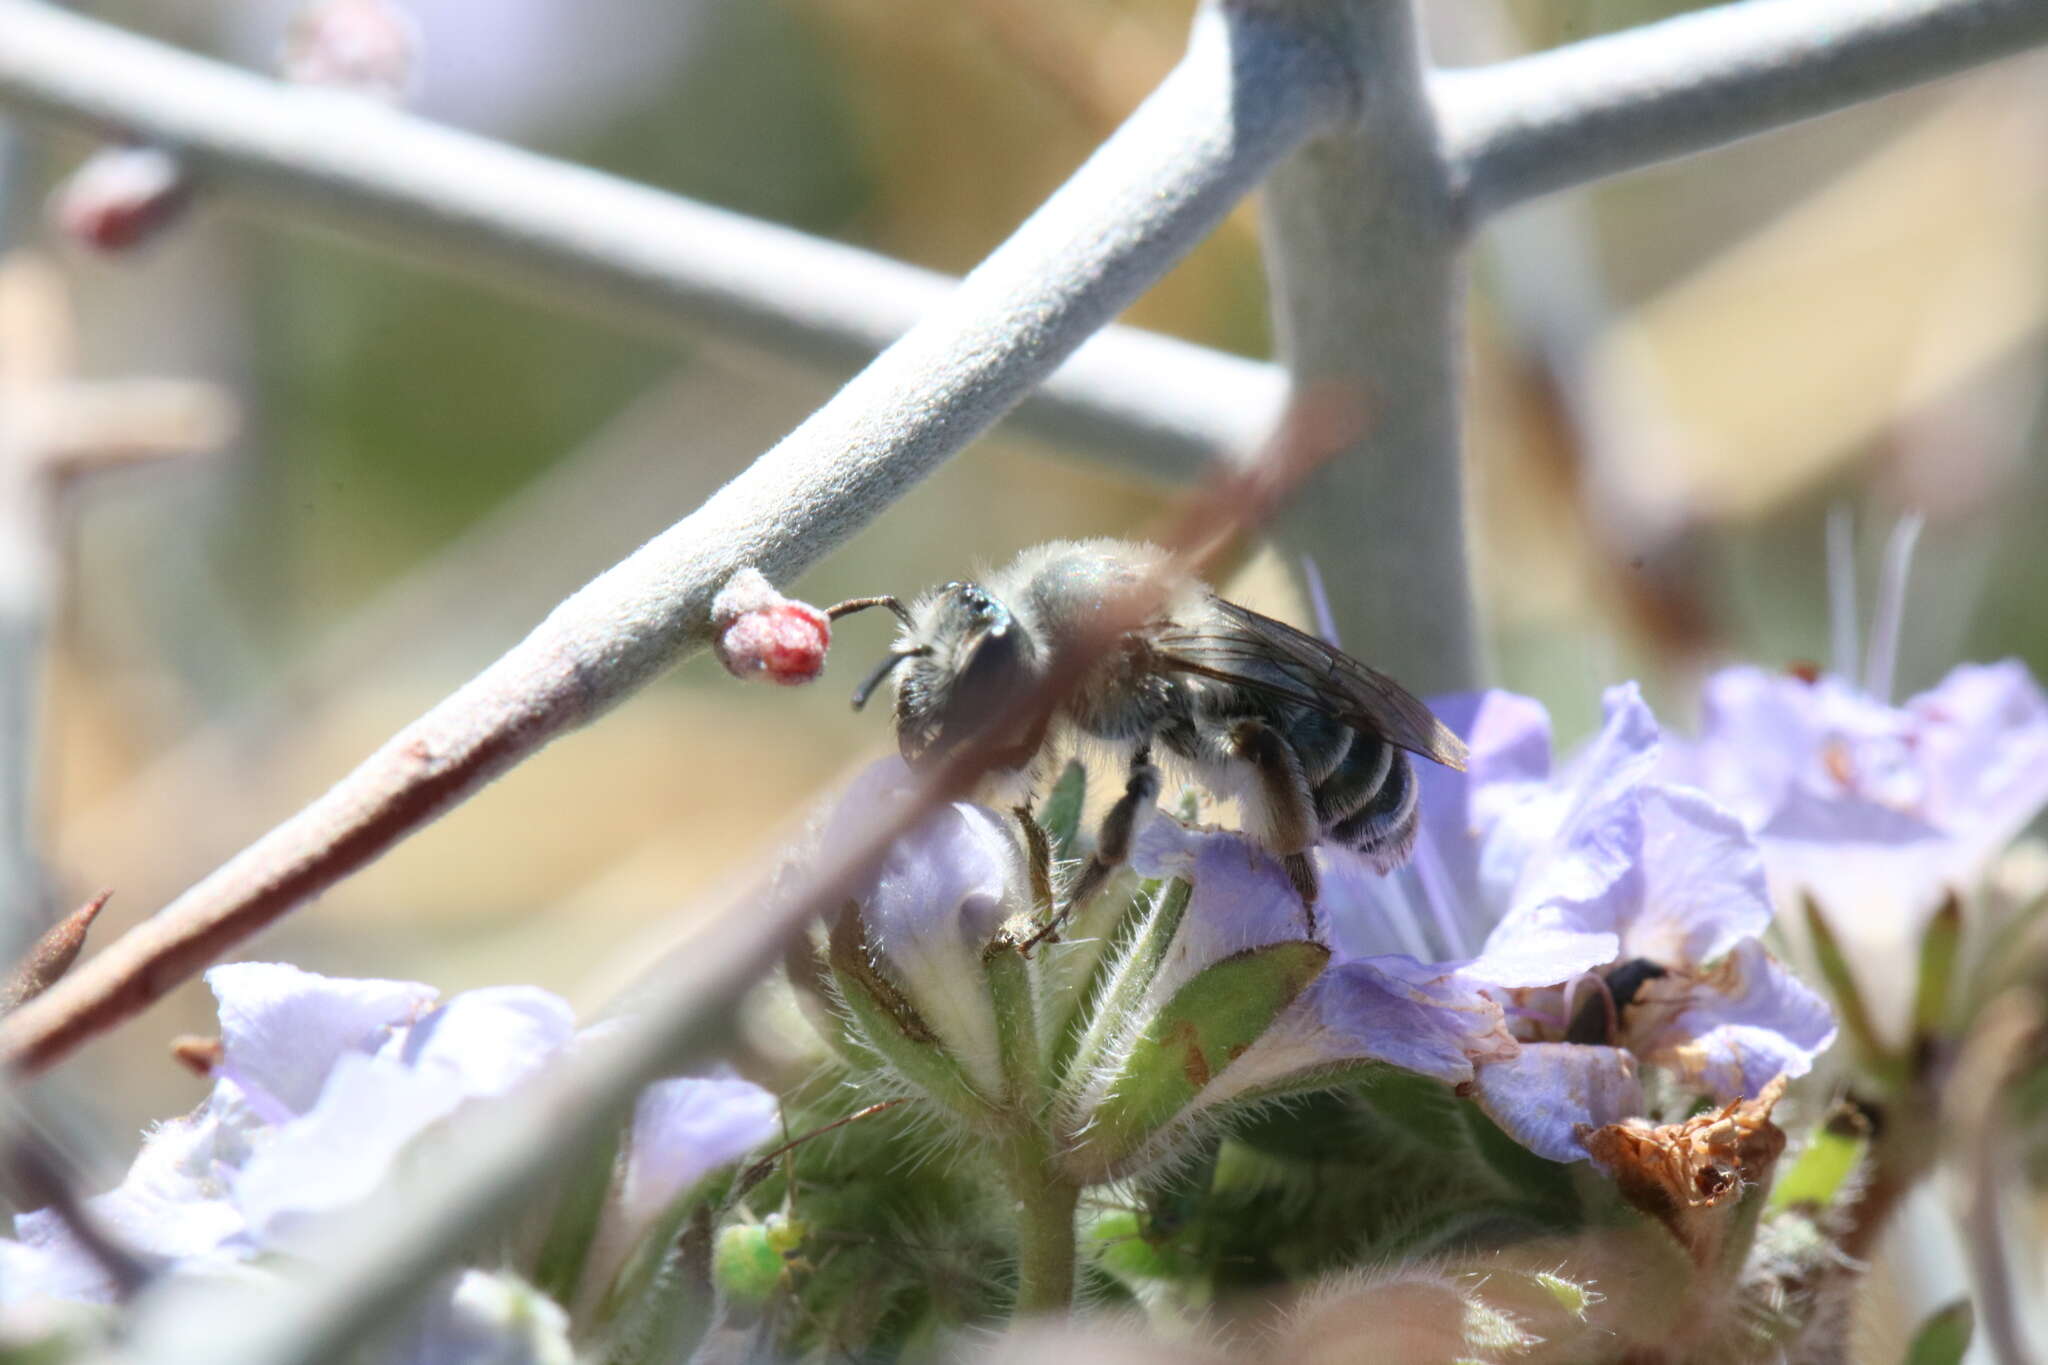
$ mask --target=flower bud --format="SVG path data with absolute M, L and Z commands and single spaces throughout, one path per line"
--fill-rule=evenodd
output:
M 55 226 L 66 238 L 97 251 L 118 252 L 140 245 L 176 219 L 190 200 L 190 181 L 184 166 L 172 153 L 155 146 L 119 145 L 103 147 L 91 155 L 51 195 L 50 210 Z
M 285 40 L 281 63 L 285 78 L 296 83 L 346 90 L 398 103 L 414 86 L 420 38 L 417 22 L 388 0 L 314 0 L 297 13 Z
M 823 671 L 831 634 L 829 617 L 816 606 L 780 595 L 759 571 L 750 567 L 737 571 L 715 597 L 711 609 L 715 653 L 730 674 L 746 680 L 763 680 L 782 685 L 798 685 L 815 680 Z
M 776 1211 L 760 1222 L 734 1223 L 720 1230 L 715 1244 L 712 1266 L 713 1282 L 723 1300 L 730 1305 L 751 1310 L 763 1308 L 784 1282 L 786 1272 L 799 1258 L 807 1229 L 803 1223 Z

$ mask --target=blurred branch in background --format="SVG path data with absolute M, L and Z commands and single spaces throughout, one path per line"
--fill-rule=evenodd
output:
M 26 0 L 0 2 L 0 100 L 102 127 L 123 128 L 175 148 L 208 187 L 323 221 L 487 283 L 540 294 L 553 303 L 668 333 L 704 333 L 842 373 L 858 368 L 944 303 L 956 282 L 936 273 L 415 119 L 372 102 L 261 79 Z M 1280 398 L 1281 377 L 1268 366 L 1133 329 L 1108 327 L 1045 383 L 1020 414 L 1041 435 L 1084 452 L 1172 477 L 1189 477 L 1215 456 L 1249 450 L 1270 430 Z
M 1610 403 L 1644 391 L 1662 395 L 1682 436 L 1660 469 L 1627 470 L 1634 500 L 1691 505 L 1717 519 L 1751 518 L 1837 473 L 1843 464 L 2042 335 L 2048 312 L 2048 276 L 2038 244 L 2048 225 L 2048 179 L 2037 155 L 2048 121 L 2038 67 L 1947 99 L 1858 164 L 1817 186 L 1758 231 L 1655 294 L 1603 332 L 1588 359 L 1591 386 Z M 1795 370 L 1802 376 L 1795 405 L 1743 405 L 1758 373 Z M 1949 505 L 1984 486 L 1950 460 L 1933 488 Z M 1777 311 L 1789 290 L 1798 289 L 1808 305 L 1790 316 Z M 1834 344 L 1846 325 L 1857 344 Z
M 1333 386 L 1355 395 L 1373 416 L 1351 448 L 1317 472 L 1276 529 L 1290 551 L 1311 557 L 1328 585 L 1341 638 L 1397 668 L 1406 685 L 1423 695 L 1474 688 L 1481 679 L 1476 611 L 1467 557 L 1461 431 L 1465 290 L 1464 246 L 1439 145 L 1414 10 L 1406 3 L 1345 5 L 1350 30 L 1345 36 L 1362 99 L 1354 123 L 1312 143 L 1276 171 L 1265 192 L 1266 247 L 1281 354 L 1297 387 Z
M 0 99 L 141 134 L 177 148 L 210 183 L 350 226 L 460 270 L 665 329 L 700 329 L 840 371 L 866 361 L 935 305 L 951 283 L 932 273 L 438 127 L 367 103 L 266 82 L 25 0 L 0 3 Z M 1444 174 L 1471 219 L 1540 193 L 1725 142 L 1943 74 L 2039 40 L 2048 29 L 2041 7 L 2026 0 L 1932 0 L 1875 10 L 1857 0 L 1772 0 L 1707 12 L 1480 70 L 1437 73 L 1430 86 L 1450 158 Z M 1280 380 L 1268 367 L 1166 339 L 1112 328 L 1086 346 L 1023 411 L 1038 431 L 1085 451 L 1184 476 L 1216 453 L 1247 450 L 1270 427 Z
M 934 311 L 791 435 L 683 520 L 562 604 L 520 645 L 392 740 L 326 794 L 0 1026 L 0 1051 L 13 1066 L 42 1070 L 90 1036 L 135 1013 L 235 944 L 374 858 L 560 733 L 590 721 L 706 639 L 709 600 L 736 570 L 752 566 L 785 583 L 874 517 L 992 423 L 1160 275 L 1301 139 L 1341 117 L 1351 101 L 1351 74 L 1315 29 L 1255 9 L 1205 12 L 1180 67 L 1076 176 Z
M 210 385 L 172 381 L 82 382 L 74 377 L 72 323 L 64 282 L 51 265 L 25 252 L 0 258 L 0 952 L 10 959 L 48 924 L 47 894 L 38 860 L 36 736 L 41 728 L 42 679 L 47 641 L 63 589 L 62 499 L 70 483 L 98 471 L 217 449 L 234 426 L 230 400 Z
M 1745 0 L 1473 70 L 1440 72 L 1433 85 L 1455 181 L 1468 214 L 1477 220 L 1534 197 L 1735 141 L 1975 65 L 2048 39 L 2048 9 L 2033 0 L 1907 0 L 1879 5 L 1866 0 Z
M 2016 1226 L 2026 1220 L 2006 1207 L 2014 1191 L 2026 1188 L 2009 1133 L 2011 1091 L 2031 1056 L 2039 1057 L 2045 1023 L 2042 1003 L 2036 991 L 2017 987 L 1992 1000 L 1964 1042 L 1945 1101 L 1943 1119 L 1952 1136 L 1959 1220 L 1965 1232 L 1979 1317 L 1994 1358 L 2002 1365 L 2021 1365 L 2039 1358 L 2036 1348 L 2043 1323 L 2027 1321 L 2028 1309 L 2038 1310 L 2040 1265 Z

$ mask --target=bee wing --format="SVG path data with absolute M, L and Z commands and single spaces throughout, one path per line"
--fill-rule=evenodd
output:
M 1392 679 L 1317 638 L 1226 599 L 1210 595 L 1209 604 L 1227 627 L 1214 629 L 1168 628 L 1153 639 L 1161 667 L 1169 671 L 1197 674 L 1266 693 L 1311 709 L 1455 770 L 1464 771 L 1468 752 L 1465 744 L 1418 699 Z

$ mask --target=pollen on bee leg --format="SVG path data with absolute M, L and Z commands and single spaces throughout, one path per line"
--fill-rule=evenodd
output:
M 756 568 L 748 567 L 735 572 L 713 600 L 711 611 L 714 650 L 724 667 L 736 677 L 795 686 L 815 680 L 823 672 L 831 634 L 828 615 L 814 605 L 782 596 Z

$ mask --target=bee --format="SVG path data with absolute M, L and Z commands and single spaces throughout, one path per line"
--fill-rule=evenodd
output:
M 971 738 L 991 745 L 990 777 L 1020 793 L 1019 813 L 1030 832 L 1029 803 L 1055 757 L 1090 745 L 1119 757 L 1127 774 L 1124 793 L 1103 818 L 1095 849 L 1066 903 L 1080 904 L 1126 859 L 1138 817 L 1159 799 L 1163 763 L 1218 796 L 1237 800 L 1245 833 L 1281 857 L 1307 908 L 1317 899 L 1311 848 L 1324 840 L 1357 850 L 1384 872 L 1406 861 L 1418 829 L 1417 784 L 1410 753 L 1462 771 L 1466 747 L 1426 706 L 1397 683 L 1329 644 L 1187 581 L 1168 586 L 1161 604 L 1137 627 L 1116 635 L 1051 714 L 1013 723 L 1009 733 L 991 734 L 990 726 L 1033 711 L 1022 704 L 1068 650 L 1101 646 L 1102 632 L 1166 566 L 1166 552 L 1144 543 L 1101 539 L 1052 542 L 1027 551 L 983 582 L 951 581 L 904 606 L 892 596 L 856 599 L 831 608 L 834 618 L 869 607 L 887 606 L 902 622 L 894 646 L 853 697 L 856 710 L 891 675 L 895 681 L 895 726 L 903 758 L 914 768 L 935 764 Z

